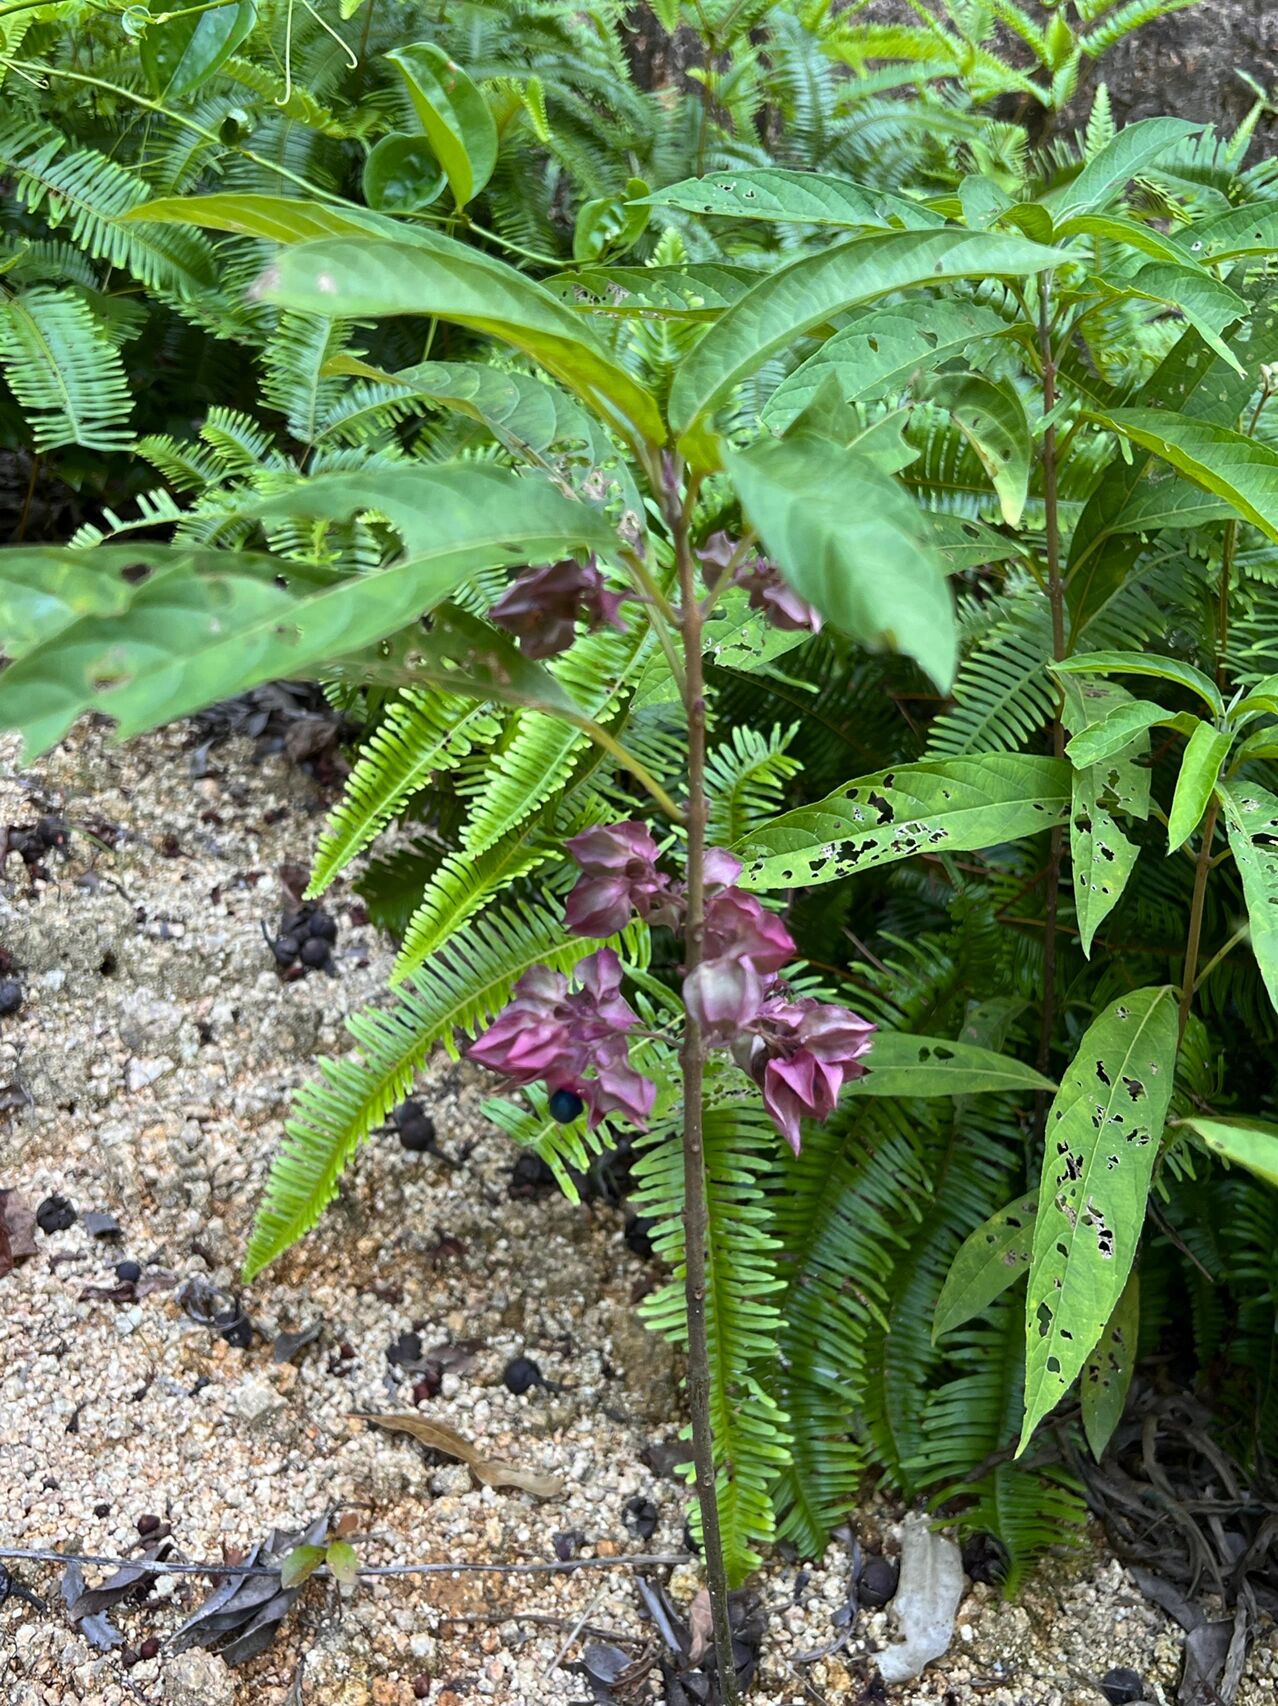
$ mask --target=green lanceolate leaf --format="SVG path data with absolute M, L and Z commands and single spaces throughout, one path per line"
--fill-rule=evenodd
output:
M 1229 751 L 1233 737 L 1229 731 L 1221 731 L 1204 722 L 1199 722 L 1192 732 L 1183 754 L 1168 821 L 1168 851 L 1173 852 L 1183 844 L 1199 825 L 1216 786 L 1221 767 Z
M 765 168 L 740 172 L 721 172 L 682 181 L 642 197 L 643 206 L 672 207 L 703 215 L 817 226 L 933 228 L 944 224 L 942 217 L 906 197 L 887 191 L 866 188 L 842 177 L 780 168 Z
M 1172 1091 L 1178 1036 L 1176 991 L 1163 987 L 1142 989 L 1113 1001 L 1088 1028 L 1049 1111 L 1026 1308 L 1026 1411 L 1019 1449 L 1024 1449 L 1038 1423 L 1059 1404 L 1098 1341 L 1126 1285 L 1143 1227 L 1149 1187 Z
M 1229 1163 L 1243 1167 L 1272 1186 L 1278 1187 L 1278 1126 L 1259 1120 L 1233 1115 L 1226 1119 L 1193 1114 L 1173 1123 L 1190 1128 L 1213 1153 Z
M 377 213 L 354 207 L 336 207 L 319 202 L 264 194 L 215 193 L 201 196 L 156 198 L 122 215 L 122 219 L 185 225 L 249 236 L 284 245 L 307 242 L 327 237 L 379 233 L 386 236 L 403 235 L 404 228 Z
M 849 783 L 820 802 L 789 812 L 743 840 L 734 850 L 746 862 L 741 883 L 751 889 L 806 887 L 923 853 L 968 851 L 1016 840 L 1062 823 L 1070 799 L 1070 767 L 1063 760 L 1008 752 L 904 764 Z
M 1140 1324 L 1140 1289 L 1138 1272 L 1133 1269 L 1098 1342 L 1088 1357 L 1080 1377 L 1081 1408 L 1084 1431 L 1093 1456 L 1099 1461 L 1121 1419 L 1134 1371 Z
M 915 504 L 902 486 L 876 468 L 870 458 L 843 450 L 833 442 L 805 434 L 778 442 L 765 440 L 727 456 L 728 469 L 746 514 L 787 580 L 832 623 L 867 648 L 897 650 L 915 659 L 944 692 L 950 686 L 957 658 L 957 637 L 951 597 L 943 566 L 928 545 Z
M 300 1545 L 294 1547 L 282 1561 L 280 1571 L 280 1585 L 284 1590 L 300 1586 L 325 1562 L 325 1548 L 317 1545 Z
M 0 550 L 0 628 L 4 655 L 12 662 L 40 644 L 50 641 L 84 617 L 117 615 L 129 607 L 139 582 L 151 572 L 136 550 L 128 546 L 115 545 L 79 552 L 53 546 Z M 193 568 L 224 568 L 227 562 L 222 552 L 188 550 L 182 559 Z
M 1150 807 L 1150 775 L 1148 764 L 1149 740 L 1147 724 L 1139 724 L 1117 750 L 1086 766 L 1079 766 L 1070 745 L 1071 760 L 1075 763 L 1070 821 L 1070 845 L 1077 920 L 1083 952 L 1090 957 L 1094 934 L 1121 897 L 1137 861 L 1139 849 L 1121 830 L 1114 813 L 1145 820 Z M 1076 678 L 1067 675 L 1062 678 L 1064 727 L 1076 737 L 1091 727 L 1108 727 L 1113 716 L 1133 703 L 1123 687 L 1092 677 Z
M 1056 227 L 1080 214 L 1101 211 L 1119 197 L 1129 182 L 1169 149 L 1204 130 L 1203 124 L 1172 118 L 1151 118 L 1126 126 L 1086 164 L 1072 182 L 1044 198 L 1043 204 L 1048 210 Z
M 436 237 L 431 246 L 366 237 L 336 237 L 286 249 L 261 282 L 260 294 L 271 302 L 312 313 L 347 318 L 433 315 L 517 346 L 631 436 L 659 445 L 666 435 L 655 401 L 592 337 L 583 320 L 540 285 L 464 245 Z
M 1021 397 L 1009 381 L 998 381 L 973 373 L 941 375 L 924 388 L 927 398 L 946 410 L 976 453 L 998 496 L 1003 519 L 1012 528 L 1018 526 L 1024 509 L 1034 455 L 1029 423 Z
M 1193 666 L 1178 659 L 1133 652 L 1104 651 L 1082 654 L 1053 663 L 1050 668 L 1057 674 L 1134 675 L 1170 681 L 1185 688 L 1203 700 L 1217 718 L 1223 714 L 1224 706 L 1220 691 L 1207 675 Z
M 1248 312 L 1248 303 L 1222 282 L 1200 269 L 1162 261 L 1153 261 L 1144 266 L 1130 279 L 1093 279 L 1102 293 L 1116 300 L 1142 300 L 1161 304 L 1194 326 L 1211 349 L 1240 373 L 1244 371 L 1243 364 L 1219 335 L 1229 326 Z
M 1243 258 L 1266 256 L 1278 251 L 1278 209 L 1272 203 L 1266 202 L 1232 209 L 1215 217 L 1197 221 L 1177 232 L 1174 239 L 1186 254 L 1201 264 L 1214 264 Z
M 1030 1268 L 1034 1223 L 1038 1207 L 1038 1191 L 1032 1191 L 999 1209 L 966 1238 L 954 1258 L 936 1306 L 932 1330 L 933 1342 L 978 1315 Z
M 1048 270 L 1065 259 L 1060 253 L 1016 236 L 956 229 L 890 232 L 850 239 L 814 254 L 804 255 L 768 275 L 711 327 L 679 369 L 671 392 L 669 410 L 672 429 L 680 436 L 690 435 L 730 396 L 735 386 L 797 337 L 844 311 L 893 291 L 949 278 L 1028 275 Z
M 138 585 L 124 615 L 89 614 L 38 645 L 0 674 L 0 726 L 22 729 L 30 753 L 46 750 L 82 712 L 93 710 L 117 719 L 121 739 L 272 678 L 305 674 L 407 628 L 477 570 L 548 559 L 590 542 L 600 525 L 598 514 L 539 479 L 524 481 L 495 467 L 463 466 L 363 470 L 359 475 L 322 478 L 251 507 L 256 514 L 333 516 L 370 505 L 389 513 L 408 545 L 404 559 L 370 575 L 336 582 L 294 562 L 145 545 L 129 552 L 132 564 L 156 571 Z M 478 624 L 491 642 L 481 655 L 495 654 L 507 638 Z M 424 635 L 422 648 L 439 641 Z
M 1081 214 L 1062 221 L 1055 229 L 1056 240 L 1063 242 L 1077 235 L 1096 237 L 1131 248 L 1157 259 L 1184 266 L 1187 258 L 1184 247 L 1175 240 L 1136 220 L 1114 213 L 1104 214 Z
M 464 208 L 487 184 L 496 163 L 498 142 L 496 125 L 484 96 L 465 71 L 433 43 L 416 43 L 392 51 L 386 55 L 402 76 L 420 126 L 447 177 L 457 208 Z
M 882 1030 L 875 1035 L 865 1075 L 848 1086 L 849 1093 L 874 1096 L 939 1097 L 998 1092 L 1054 1090 L 1055 1086 L 1031 1067 L 1013 1057 L 968 1043 Z
M 1185 713 L 1171 713 L 1164 707 L 1149 701 L 1134 700 L 1125 694 L 1109 701 L 1109 708 L 1100 720 L 1084 723 L 1068 742 L 1066 753 L 1075 767 L 1080 769 L 1102 762 L 1129 747 L 1137 735 L 1153 727 L 1173 727 L 1188 737 L 1199 721 Z
M 811 401 L 825 379 L 833 373 L 844 402 L 869 402 L 905 388 L 920 374 L 929 372 L 956 353 L 1010 330 L 1002 316 L 981 304 L 928 299 L 864 312 L 831 338 L 781 382 L 761 411 L 761 420 L 773 433 L 783 433 Z
M 1250 943 L 1271 1001 L 1278 1009 L 1278 797 L 1253 783 L 1236 781 L 1218 785 L 1218 793 L 1223 805 L 1227 835 L 1242 882 L 1250 929 Z
M 1212 494 L 1229 502 L 1242 516 L 1278 541 L 1278 451 L 1232 428 L 1161 410 L 1121 409 L 1100 418 L 1101 423 L 1170 463 L 1179 473 Z
M 218 71 L 251 33 L 257 19 L 255 0 L 234 0 L 204 11 L 197 7 L 164 20 L 151 20 L 139 45 L 139 56 L 152 93 L 174 101 L 191 94 Z

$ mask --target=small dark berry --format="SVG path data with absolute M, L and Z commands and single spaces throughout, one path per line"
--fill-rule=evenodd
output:
M 291 965 L 297 957 L 300 945 L 298 939 L 291 935 L 280 935 L 271 944 L 272 952 L 278 964 L 285 966 Z
M 125 1648 L 121 1650 L 120 1658 L 122 1666 L 127 1669 L 133 1669 L 140 1661 L 140 1655 L 135 1649 Z
M 1117 1667 L 1109 1670 L 1100 1681 L 1100 1689 L 1111 1706 L 1131 1706 L 1146 1699 L 1146 1690 L 1144 1680 L 1140 1674 L 1128 1667 Z
M 624 1233 L 625 1244 L 635 1254 L 643 1259 L 652 1258 L 653 1248 L 651 1233 L 656 1223 L 652 1219 L 636 1215 L 627 1222 Z
M 136 1519 L 136 1527 L 139 1535 L 145 1538 L 157 1532 L 162 1525 L 161 1518 L 157 1515 L 148 1513 L 140 1516 Z
M 548 1110 L 552 1119 L 557 1123 L 566 1124 L 571 1123 L 580 1116 L 584 1108 L 584 1100 L 573 1091 L 562 1088 L 551 1093 L 548 1104 Z
M 154 1659 L 160 1652 L 160 1643 L 157 1637 L 151 1636 L 143 1641 L 139 1649 L 140 1656 L 144 1660 Z
M 118 1280 L 126 1283 L 131 1282 L 135 1283 L 142 1278 L 142 1270 L 140 1264 L 131 1260 L 126 1260 L 115 1265 L 115 1273 Z
M 397 1127 L 401 1146 L 409 1152 L 418 1153 L 430 1152 L 436 1148 L 437 1142 L 436 1130 L 433 1120 L 427 1115 L 418 1111 L 412 1119 L 397 1119 Z
M 511 1169 L 508 1191 L 510 1196 L 516 1198 L 530 1197 L 540 1190 L 553 1187 L 556 1182 L 554 1173 L 540 1154 L 527 1149 L 518 1156 Z
M 519 1356 L 508 1362 L 502 1376 L 503 1383 L 511 1393 L 518 1396 L 543 1383 L 543 1375 L 539 1366 L 531 1357 Z
M 424 1700 L 428 1698 L 431 1687 L 431 1680 L 428 1674 L 422 1672 L 414 1680 L 412 1686 L 414 1700 Z
M 350 1360 L 354 1358 L 356 1353 L 353 1345 L 348 1342 L 343 1342 L 339 1347 L 339 1356 L 344 1360 Z
M 559 1531 L 551 1538 L 556 1558 L 561 1562 L 569 1562 L 576 1554 L 586 1538 L 580 1530 Z
M 649 1500 L 639 1495 L 628 1500 L 623 1511 L 623 1521 L 627 1531 L 640 1540 L 649 1540 L 658 1526 L 659 1514 L 656 1506 Z
M 77 1213 L 69 1201 L 58 1195 L 51 1195 L 40 1203 L 36 1212 L 36 1221 L 41 1230 L 47 1235 L 66 1230 L 74 1224 L 77 1218 Z
M 858 1602 L 867 1609 L 879 1609 L 887 1605 L 896 1594 L 899 1577 L 899 1564 L 880 1553 L 870 1553 L 865 1557 L 857 1585 Z
M 330 944 L 322 938 L 313 936 L 308 938 L 300 945 L 299 958 L 304 965 L 313 969 L 323 968 L 329 963 L 331 956 Z
M 308 925 L 308 932 L 311 937 L 325 940 L 331 943 L 336 940 L 338 929 L 336 922 L 332 917 L 321 911 L 317 911 L 310 919 Z
M 93 1513 L 95 1517 L 102 1518 L 110 1514 L 112 1507 L 109 1503 L 103 1502 L 93 1506 Z
M 10 1016 L 19 1010 L 24 1000 L 24 994 L 21 984 L 14 980 L 7 980 L 0 984 L 0 1017 Z
M 438 1369 L 428 1364 L 412 1389 L 412 1398 L 414 1403 L 420 1403 L 436 1397 L 441 1389 L 442 1377 Z

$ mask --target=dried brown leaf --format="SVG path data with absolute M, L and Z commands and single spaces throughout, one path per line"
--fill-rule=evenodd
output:
M 689 1611 L 690 1648 L 688 1655 L 688 1665 L 693 1668 L 699 1666 L 712 1647 L 713 1625 L 711 1606 L 708 1590 L 702 1587 L 693 1599 Z
M 429 1448 L 464 1462 L 480 1482 L 491 1487 L 513 1487 L 541 1498 L 557 1497 L 563 1492 L 563 1483 L 556 1477 L 525 1469 L 515 1464 L 486 1456 L 461 1434 L 447 1425 L 429 1420 L 418 1414 L 391 1414 L 357 1413 L 358 1417 L 385 1429 L 407 1433 Z
M 36 1253 L 35 1230 L 35 1213 L 27 1200 L 18 1190 L 0 1190 L 0 1277 L 9 1272 L 16 1262 Z

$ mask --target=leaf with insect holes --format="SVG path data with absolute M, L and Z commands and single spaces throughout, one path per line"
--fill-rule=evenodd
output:
M 1083 674 L 1129 674 L 1170 681 L 1196 694 L 1208 705 L 1214 716 L 1222 716 L 1224 709 L 1223 698 L 1215 683 L 1203 671 L 1179 659 L 1135 652 L 1099 651 L 1075 656 L 1051 663 L 1052 672 L 1058 675 Z
M 944 218 L 908 198 L 889 191 L 866 188 L 844 177 L 784 168 L 769 167 L 739 172 L 723 172 L 687 179 L 642 196 L 641 204 L 647 207 L 672 207 L 700 215 L 850 229 L 865 227 L 935 228 L 944 224 Z
M 969 1043 L 891 1031 L 877 1031 L 865 1062 L 867 1073 L 846 1086 L 847 1093 L 873 1096 L 926 1097 L 961 1096 L 994 1092 L 1055 1090 L 1054 1083 L 1014 1057 Z
M 1177 991 L 1166 986 L 1141 989 L 1112 1002 L 1087 1029 L 1048 1114 L 1026 1310 L 1025 1420 L 1017 1452 L 1024 1450 L 1038 1423 L 1060 1403 L 1100 1337 L 1126 1285 L 1143 1228 L 1150 1183 L 1172 1091 L 1178 1038 Z
M 558 1497 L 563 1491 L 563 1482 L 557 1477 L 526 1469 L 506 1461 L 489 1457 L 461 1434 L 445 1424 L 431 1421 L 418 1414 L 391 1414 L 355 1413 L 362 1419 L 386 1430 L 405 1432 L 427 1447 L 463 1462 L 483 1485 L 496 1488 L 507 1487 L 519 1489 L 540 1498 Z
M 1038 1205 L 1038 1191 L 1030 1192 L 999 1209 L 969 1235 L 954 1257 L 935 1308 L 932 1332 L 933 1342 L 981 1313 L 1028 1269 L 1031 1259 L 1034 1223 Z
M 1061 677 L 1064 699 L 1062 722 L 1073 738 L 1069 753 L 1073 762 L 1070 844 L 1077 918 L 1083 952 L 1090 957 L 1095 932 L 1120 899 L 1136 863 L 1140 847 L 1121 830 L 1114 813 L 1144 821 L 1150 809 L 1149 726 L 1138 719 L 1123 745 L 1093 763 L 1079 766 L 1072 747 L 1088 728 L 1107 727 L 1134 701 L 1122 686 L 1096 677 Z
M 753 890 L 804 887 L 921 854 L 976 850 L 1051 829 L 1062 821 L 1070 799 L 1070 768 L 1063 760 L 1027 754 L 1005 753 L 965 756 L 900 765 L 850 782 L 820 801 L 785 813 L 751 833 L 733 849 L 746 862 L 740 883 Z
M 1250 928 L 1250 943 L 1272 1004 L 1278 1009 L 1278 797 L 1254 783 L 1237 781 L 1218 784 L 1217 791 L 1223 806 L 1227 836 L 1241 880 Z
M 1121 1418 L 1134 1371 L 1140 1320 L 1140 1289 L 1138 1272 L 1133 1269 L 1098 1342 L 1088 1357 L 1080 1378 L 1081 1411 L 1084 1431 L 1093 1456 L 1099 1461 Z

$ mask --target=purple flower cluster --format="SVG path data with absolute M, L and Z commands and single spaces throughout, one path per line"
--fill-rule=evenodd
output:
M 606 625 L 625 633 L 627 624 L 618 616 L 622 595 L 608 590 L 594 558 L 583 564 L 571 558 L 520 573 L 488 612 L 490 621 L 516 636 L 523 655 L 533 659 L 549 658 L 568 649 L 574 642 L 578 620 L 593 629 Z
M 590 1130 L 608 1113 L 617 1111 L 642 1128 L 655 1099 L 655 1085 L 630 1066 L 627 1034 L 639 1020 L 620 992 L 621 964 L 614 951 L 603 947 L 575 966 L 576 991 L 570 993 L 567 977 L 544 967 L 535 967 L 520 980 L 508 1005 L 467 1050 L 469 1057 L 522 1086 L 544 1080 L 551 1095 L 565 1090 L 588 1107 Z
M 788 631 L 809 630 L 814 633 L 820 632 L 823 620 L 819 612 L 790 586 L 774 563 L 761 554 L 751 554 L 737 562 L 730 581 L 748 591 L 750 607 L 763 611 L 772 627 Z M 698 554 L 704 568 L 716 581 L 726 571 L 736 556 L 739 546 L 726 532 L 720 531 L 708 537 Z
M 706 893 L 700 962 L 683 981 L 685 1009 L 710 1045 L 730 1048 L 737 1062 L 758 1083 L 768 1115 L 798 1154 L 803 1117 L 823 1120 L 833 1111 L 844 1083 L 863 1075 L 874 1026 L 847 1009 L 808 998 L 793 999 L 778 974 L 795 955 L 795 943 L 781 920 L 737 884 L 742 862 L 723 849 L 710 849 L 705 860 Z M 543 1079 L 552 1093 L 566 1089 L 589 1107 L 592 1129 L 607 1112 L 618 1111 L 642 1127 L 655 1100 L 655 1085 L 630 1066 L 626 1034 L 638 1020 L 620 993 L 621 968 L 615 952 L 604 947 L 576 967 L 579 991 L 570 995 L 565 977 L 538 967 L 521 980 L 510 1003 L 468 1052 L 471 1058 L 522 1085 Z M 631 821 L 589 829 L 566 843 L 583 872 L 567 901 L 566 922 L 575 935 L 600 937 L 621 931 L 634 914 L 678 928 L 686 910 L 685 890 L 657 868 L 658 847 L 644 823 Z

